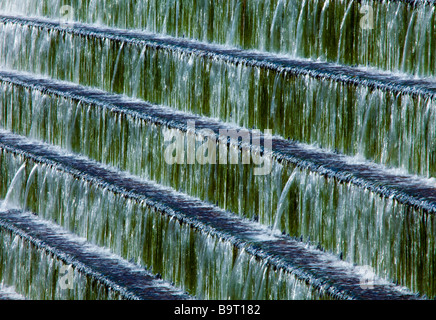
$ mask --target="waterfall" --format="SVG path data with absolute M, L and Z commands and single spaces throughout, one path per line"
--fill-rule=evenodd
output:
M 69 0 L 5 0 L 0 5 L 0 297 L 10 291 L 26 299 L 298 299 L 410 299 L 435 297 L 436 159 L 435 1 L 325 0 L 302 1 L 282 0 L 207 0 L 165 1 Z M 65 290 L 61 274 L 67 275 L 74 285 Z M 104 266 L 113 262 L 120 271 Z M 368 277 L 377 281 L 368 285 Z
M 433 28 L 435 17 L 433 4 L 424 2 L 366 0 L 362 1 L 348 0 L 332 2 L 328 0 L 304 1 L 276 0 L 267 5 L 263 0 L 247 1 L 232 0 L 223 5 L 219 0 L 189 1 L 180 2 L 171 0 L 160 1 L 159 3 L 149 0 L 136 3 L 111 0 L 84 1 L 74 0 L 69 5 L 74 11 L 74 20 L 86 23 L 97 23 L 120 28 L 142 29 L 152 32 L 216 43 L 228 43 L 237 47 L 304 56 L 315 60 L 319 58 L 340 63 L 372 66 L 393 71 L 403 71 L 423 76 L 432 76 L 435 70 L 434 55 L 432 48 Z M 61 8 L 63 0 L 51 0 L 49 5 L 45 2 L 34 0 L 22 0 L 18 3 L 13 0 L 4 0 L 0 6 L 0 10 L 4 12 L 25 15 L 44 16 L 59 20 L 63 18 Z M 360 21 L 367 18 L 368 12 L 361 8 L 370 8 L 373 19 L 371 29 L 380 31 L 372 33 L 361 27 Z M 411 58 L 404 65 L 406 55 Z M 399 48 L 405 48 L 403 53 L 398 52 Z M 419 54 L 412 54 L 419 49 Z
M 187 288 L 199 298 L 222 299 L 230 298 L 241 299 L 245 291 L 254 292 L 250 289 L 245 287 L 238 289 L 231 286 L 236 281 L 226 277 L 242 277 L 246 286 L 257 288 L 257 275 L 265 273 L 272 283 L 276 283 L 279 289 L 271 284 L 251 298 L 266 299 L 290 299 L 289 293 L 300 299 L 316 298 L 317 293 L 309 290 L 302 284 L 297 284 L 291 275 L 284 275 L 259 262 L 255 259 L 250 259 L 243 250 L 239 255 L 239 259 L 232 264 L 233 256 L 237 251 L 221 240 L 211 235 L 202 236 L 187 226 L 181 225 L 173 218 L 167 218 L 156 214 L 155 209 L 149 208 L 146 201 L 140 202 L 118 195 L 107 189 L 102 189 L 96 184 L 77 179 L 67 174 L 61 176 L 58 171 L 45 165 L 38 165 L 34 181 L 41 181 L 43 186 L 37 183 L 31 190 L 40 194 L 35 203 L 29 203 L 29 209 L 41 212 L 43 218 L 60 224 L 69 230 L 74 231 L 96 245 L 109 247 L 116 253 L 128 259 L 137 258 L 140 264 L 146 266 L 153 266 L 153 272 L 162 274 L 163 278 L 170 278 L 180 286 Z M 206 264 L 209 273 L 198 275 L 195 270 Z M 13 158 L 2 158 L 2 163 L 20 161 L 20 157 Z M 209 286 L 199 281 L 215 281 L 217 286 Z M 193 240 L 197 249 L 193 252 L 188 251 Z M 184 252 L 189 252 L 188 260 L 182 259 Z M 216 274 L 222 274 L 222 279 L 215 278 Z M 44 193 L 38 193 L 42 188 L 46 189 Z M 222 261 L 222 265 L 216 265 L 216 261 Z M 294 287 L 296 291 L 288 291 L 290 287 Z M 157 243 L 151 248 L 148 243 Z M 69 193 L 68 199 L 62 196 Z M 157 227 L 157 233 L 153 231 Z
M 398 79 L 399 92 L 365 85 L 370 79 L 362 79 L 357 89 L 355 83 L 349 84 L 335 81 L 327 77 L 303 77 L 285 69 L 275 72 L 259 67 L 254 68 L 244 64 L 245 59 L 238 65 L 215 59 L 211 60 L 202 56 L 198 57 L 179 52 L 173 55 L 151 48 L 144 49 L 135 45 L 89 38 L 73 34 L 69 34 L 65 37 L 57 31 L 41 32 L 37 29 L 13 25 L 14 34 L 25 33 L 16 39 L 3 41 L 6 47 L 10 41 L 17 43 L 31 35 L 37 38 L 36 43 L 42 42 L 40 47 L 24 51 L 17 45 L 17 50 L 2 50 L 2 63 L 10 67 L 49 75 L 62 80 L 74 81 L 78 76 L 82 84 L 129 95 L 136 94 L 137 98 L 214 118 L 218 118 L 246 127 L 255 127 L 261 130 L 270 129 L 276 134 L 296 140 L 352 155 L 358 153 L 373 161 L 395 167 L 402 167 L 412 173 L 430 177 L 435 175 L 436 161 L 434 156 L 436 136 L 434 126 L 406 125 L 404 121 L 412 123 L 433 123 L 435 116 L 434 98 L 428 94 L 406 93 L 409 89 Z M 70 53 L 76 58 L 88 51 L 97 53 L 103 59 L 99 62 L 94 58 L 80 57 L 72 64 Z M 90 71 L 85 78 L 75 72 L 78 63 L 84 63 L 84 68 Z M 121 69 L 116 67 L 122 61 L 128 66 L 132 60 L 137 69 L 125 67 Z M 53 41 L 66 50 L 54 49 Z M 18 65 L 17 61 L 27 61 Z M 2 26 L 9 28 L 9 23 Z M 5 31 L 4 35 L 12 34 Z
M 38 166 L 35 164 L 30 172 L 29 176 L 26 182 L 26 186 L 23 201 L 23 208 L 26 209 L 28 198 L 29 193 L 31 185 L 31 182 L 36 173 Z M 13 184 L 12 182 L 11 185 Z M 5 209 L 4 207 L 3 210 Z M 7 197 L 6 198 L 7 200 Z
M 5 199 L 2 203 L 0 207 L 0 211 L 4 211 L 7 208 L 16 204 L 16 202 L 11 200 L 11 198 L 16 191 L 15 189 L 17 185 L 22 177 L 22 173 L 25 169 L 26 167 L 26 163 L 23 163 L 18 170 L 15 175 L 6 194 Z
M 21 238 L 11 232 L 7 232 L 1 231 L 0 236 L 1 249 L 0 252 L 2 256 L 1 262 L 2 274 L 3 278 L 6 283 L 15 283 L 14 289 L 20 292 L 29 299 L 46 300 L 56 300 L 54 299 L 66 300 L 74 298 L 80 300 L 89 299 L 96 300 L 119 299 L 116 292 L 106 291 L 105 287 L 96 282 L 97 289 L 93 292 L 89 291 L 86 295 L 87 279 L 79 273 L 74 272 L 74 288 L 70 290 L 62 290 L 57 284 L 57 275 L 62 269 L 63 261 L 54 259 L 47 253 L 35 250 Z M 32 272 L 31 277 L 17 276 L 18 275 L 26 275 Z M 37 268 L 31 268 L 31 265 L 37 265 Z
M 289 191 L 296 175 L 296 172 L 293 172 L 289 178 L 283 190 L 279 200 L 277 209 L 276 216 L 273 226 L 273 230 L 277 229 L 278 224 L 282 216 L 284 208 L 284 203 L 287 198 L 289 194 Z

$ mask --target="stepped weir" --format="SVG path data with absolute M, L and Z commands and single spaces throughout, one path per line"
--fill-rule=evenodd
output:
M 302 1 L 280 0 L 123 1 L 107 0 L 3 0 L 0 9 L 0 299 L 159 299 L 163 300 L 224 299 L 261 300 L 320 299 L 436 299 L 436 108 L 435 5 L 433 1 L 380 0 Z

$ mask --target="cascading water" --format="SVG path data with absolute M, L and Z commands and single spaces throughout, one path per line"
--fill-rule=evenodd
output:
M 79 35 L 50 29 L 46 31 L 36 27 L 26 27 L 11 22 L 0 25 L 4 28 L 2 48 L 16 48 L 0 51 L 1 63 L 12 68 L 46 74 L 52 77 L 129 95 L 189 112 L 217 118 L 244 126 L 272 130 L 274 134 L 350 154 L 360 154 L 371 160 L 391 166 L 404 168 L 410 172 L 430 177 L 435 175 L 436 161 L 436 142 L 434 92 L 419 94 L 420 82 L 414 87 L 404 87 L 401 78 L 396 79 L 397 88 L 387 90 L 374 88 L 384 75 L 369 75 L 375 79 L 364 77 L 356 83 L 338 82 L 335 74 L 328 76 L 329 71 L 321 73 L 316 64 L 311 66 L 316 77 L 302 76 L 299 71 L 290 71 L 279 65 L 277 71 L 263 68 L 259 57 L 259 67 L 251 67 L 248 54 L 237 64 L 187 53 L 176 48 L 174 53 L 149 47 L 144 51 L 142 46 L 92 37 L 89 31 L 78 28 Z M 34 39 L 29 50 L 23 50 L 29 37 Z M 89 73 L 76 72 L 85 68 Z
M 58 279 L 57 275 L 65 264 L 61 261 L 52 258 L 49 253 L 40 252 L 18 236 L 3 230 L 0 234 L 0 240 L 1 248 L 0 252 L 2 256 L 0 269 L 1 269 L 2 280 L 6 283 L 14 283 L 15 289 L 30 299 L 45 300 L 53 300 L 57 299 L 68 300 L 74 298 L 80 300 L 88 299 L 95 300 L 120 299 L 116 292 L 107 291 L 105 287 L 97 283 L 94 284 L 97 288 L 91 291 L 88 280 L 79 273 L 74 272 L 73 281 L 74 287 L 68 290 L 62 290 L 58 284 Z
M 75 265 L 74 288 L 66 291 L 58 289 L 54 275 L 67 261 L 36 248 L 50 239 L 38 239 L 38 234 L 24 234 L 19 227 L 29 211 L 52 224 L 48 230 L 57 234 L 56 224 L 96 246 L 109 248 L 113 254 L 163 278 L 165 292 L 158 291 L 154 277 L 148 285 L 157 297 L 188 298 L 178 288 L 199 299 L 254 299 L 411 298 L 436 296 L 435 266 L 436 158 L 434 26 L 434 2 L 365 0 L 267 1 L 114 1 L 4 0 L 0 5 L 0 171 L 0 235 L 3 240 L 0 280 L 27 298 L 48 299 L 95 299 L 144 298 L 130 282 L 123 291 L 115 289 L 123 279 L 84 260 L 84 269 Z M 369 267 L 381 281 L 376 289 L 362 289 L 361 278 Z M 256 145 L 255 129 L 261 130 L 261 145 Z M 86 268 L 97 268 L 104 275 L 97 277 Z M 267 144 L 267 128 L 273 133 L 272 145 Z M 66 245 L 58 249 L 66 254 L 75 250 Z M 241 134 L 235 139 L 228 135 L 230 129 Z M 31 219 L 30 230 L 39 224 Z M 34 260 L 41 268 L 30 268 Z M 244 132 L 251 136 L 244 142 Z
M 138 202 L 134 200 L 127 200 L 109 190 L 78 180 L 72 176 L 65 176 L 45 165 L 39 165 L 34 180 L 30 195 L 32 205 L 30 209 L 41 213 L 43 218 L 53 221 L 101 246 L 109 247 L 116 253 L 128 259 L 137 259 L 141 265 L 153 266 L 153 272 L 162 274 L 164 278 L 172 279 L 177 284 L 188 289 L 200 298 L 223 299 L 227 298 L 240 299 L 247 296 L 243 292 L 250 292 L 247 298 L 260 299 L 289 299 L 293 297 L 300 299 L 317 298 L 317 293 L 294 281 L 293 276 L 274 271 L 266 264 L 249 258 L 245 254 L 211 235 L 202 236 L 190 227 L 181 225 L 175 219 L 163 217 L 146 206 L 146 202 Z M 268 280 L 257 278 L 260 273 L 266 276 L 271 284 L 257 292 L 250 287 L 260 290 L 256 282 Z M 3 153 L 2 163 L 21 162 L 20 156 L 16 157 Z M 206 274 L 197 274 L 197 270 L 209 270 Z M 207 284 L 211 281 L 215 282 L 212 287 Z M 63 197 L 68 193 L 72 197 Z M 154 243 L 154 248 L 148 245 Z M 217 266 L 216 261 L 222 261 Z M 237 261 L 233 260 L 237 254 Z M 216 275 L 223 275 L 217 279 Z
M 26 163 L 23 163 L 21 167 L 18 170 L 16 174 L 10 184 L 9 190 L 7 192 L 5 196 L 5 198 L 0 207 L 0 211 L 4 211 L 4 210 L 12 205 L 13 205 L 11 198 L 12 197 L 14 192 L 15 192 L 16 186 L 19 180 L 21 179 L 22 173 L 26 167 Z
M 281 0 L 268 1 L 258 0 L 233 0 L 223 3 L 219 0 L 190 1 L 156 1 L 74 0 L 67 3 L 71 16 L 61 9 L 66 3 L 60 0 L 55 0 L 48 2 L 33 0 L 4 0 L 0 6 L 3 12 L 49 17 L 61 21 L 70 19 L 87 23 L 97 23 L 120 28 L 142 29 L 152 32 L 216 43 L 224 43 L 246 49 L 255 49 L 346 64 L 354 64 L 372 66 L 388 70 L 403 72 L 424 76 L 433 76 L 436 68 L 433 46 L 435 17 L 434 4 L 423 1 L 342 0 L 338 1 L 326 0 L 303 1 Z
M 31 189 L 36 191 L 35 199 L 38 212 L 49 213 L 44 218 L 60 224 L 98 245 L 110 247 L 116 253 L 127 258 L 139 259 L 138 264 L 153 266 L 153 271 L 161 273 L 164 278 L 169 277 L 198 297 L 219 298 L 242 298 L 247 291 L 249 298 L 275 299 L 304 298 L 318 298 L 317 293 L 296 280 L 292 274 L 282 273 L 284 261 L 276 260 L 280 251 L 274 244 L 275 239 L 279 240 L 277 245 L 282 246 L 285 240 L 271 236 L 267 228 L 248 231 L 254 227 L 253 222 L 237 219 L 232 216 L 179 194 L 163 189 L 152 191 L 159 186 L 149 185 L 144 188 L 135 181 L 121 173 L 105 172 L 105 169 L 84 159 L 76 159 L 73 155 L 52 153 L 44 144 L 40 146 L 18 141 L 17 146 L 26 145 L 37 153 L 24 156 L 28 161 L 43 161 L 34 181 L 42 181 L 42 185 L 37 185 Z M 300 258 L 307 265 L 307 259 L 315 259 L 311 250 L 305 252 L 307 245 L 297 244 L 298 252 L 288 252 L 298 258 L 285 263 L 297 263 Z M 330 265 L 330 269 L 340 262 L 337 258 L 332 266 L 329 258 L 319 253 L 324 264 L 314 261 L 315 272 L 320 273 L 319 266 Z M 23 162 L 23 156 L 4 151 L 2 159 L 6 162 Z M 240 261 L 234 257 L 241 249 L 248 254 L 247 259 L 244 254 Z M 81 180 L 75 176 L 75 168 L 82 168 L 83 175 Z M 189 216 L 170 215 L 174 211 L 186 212 Z M 344 276 L 345 270 L 338 270 L 339 279 Z M 218 270 L 215 257 L 223 263 Z M 215 283 L 214 287 L 203 286 L 211 281 Z M 300 272 L 312 264 L 298 267 Z M 256 243 L 255 249 L 250 247 L 249 242 Z M 54 168 L 49 167 L 45 162 L 53 163 Z M 141 193 L 153 199 L 143 199 Z M 331 288 L 336 296 L 342 294 Z M 41 158 L 40 151 L 49 158 Z M 268 285 L 260 285 L 268 278 Z M 264 256 L 253 259 L 253 254 Z M 202 215 L 200 207 L 207 211 Z M 159 209 L 168 214 L 159 214 Z M 216 241 L 215 245 L 210 244 L 211 240 Z M 63 197 L 68 193 L 73 197 Z M 194 208 L 190 213 L 186 208 Z M 134 191 L 125 188 L 132 186 Z M 246 245 L 237 244 L 248 241 Z M 208 231 L 213 225 L 215 230 Z M 157 244 L 152 248 L 149 243 Z M 221 251 L 223 247 L 230 251 Z M 240 240 L 232 240 L 237 236 Z M 287 255 L 279 259 L 287 259 Z M 298 277 L 308 277 L 303 274 Z

